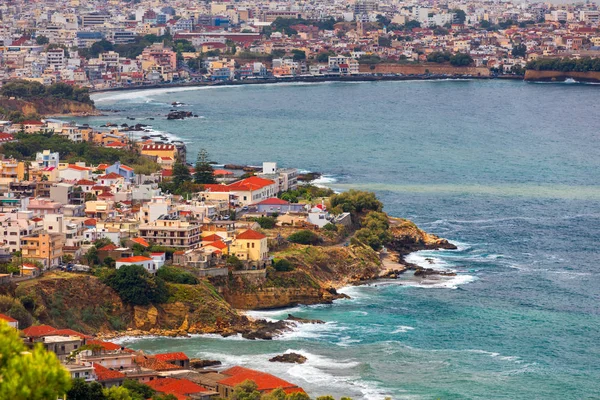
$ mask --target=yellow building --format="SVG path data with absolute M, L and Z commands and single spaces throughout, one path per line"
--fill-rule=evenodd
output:
M 23 181 L 25 177 L 26 168 L 25 167 L 25 163 L 21 161 L 17 161 L 16 159 L 7 159 L 5 160 L 0 160 L 0 179 L 6 179 L 12 181 Z
M 176 159 L 178 154 L 177 148 L 171 144 L 144 144 L 141 150 L 141 154 L 146 156 L 165 157 L 171 157 L 172 159 Z
M 29 259 L 42 263 L 45 269 L 59 265 L 62 260 L 64 243 L 63 240 L 63 235 L 59 234 L 42 234 L 27 236 L 20 239 L 23 260 L 24 259 Z
M 265 267 L 269 260 L 268 251 L 267 237 L 260 233 L 251 229 L 249 229 L 237 235 L 232 244 L 231 249 L 231 253 L 233 254 L 239 259 L 243 261 L 247 261 L 260 267 Z

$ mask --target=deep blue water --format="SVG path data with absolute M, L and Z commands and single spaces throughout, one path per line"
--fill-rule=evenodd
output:
M 191 356 L 215 358 L 271 371 L 306 388 L 312 396 L 328 393 L 369 399 L 400 398 L 584 399 L 600 397 L 600 283 L 598 261 L 600 210 L 600 94 L 598 85 L 538 84 L 494 81 L 420 81 L 412 82 L 301 84 L 200 89 L 183 89 L 101 94 L 95 96 L 98 107 L 125 110 L 115 116 L 84 119 L 95 126 L 107 121 L 123 123 L 126 116 L 137 117 L 136 123 L 153 116 L 152 128 L 186 140 L 191 161 L 203 146 L 217 162 L 259 164 L 264 160 L 327 174 L 322 182 L 340 190 L 353 187 L 377 192 L 389 214 L 412 219 L 424 229 L 459 243 L 459 251 L 420 252 L 409 257 L 428 266 L 427 257 L 435 259 L 435 267 L 457 270 L 457 278 L 421 283 L 409 279 L 347 289 L 352 298 L 327 306 L 295 308 L 293 314 L 328 321 L 326 325 L 306 326 L 273 342 L 250 342 L 235 338 L 197 337 L 190 339 L 139 339 L 126 341 L 130 346 L 153 352 L 183 350 Z M 203 118 L 169 122 L 164 119 L 172 101 L 180 101 Z M 307 364 L 294 366 L 268 363 L 268 358 L 290 349 L 308 356 Z M 281 319 L 288 310 L 254 314 Z

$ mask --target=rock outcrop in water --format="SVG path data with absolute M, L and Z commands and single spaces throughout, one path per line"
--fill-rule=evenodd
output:
M 302 364 L 306 362 L 307 358 L 304 356 L 300 354 L 294 353 L 288 353 L 274 357 L 268 360 L 271 362 L 275 362 L 290 363 Z
M 405 255 L 415 251 L 424 250 L 446 249 L 451 250 L 458 249 L 455 245 L 435 235 L 427 233 L 419 228 L 411 221 L 404 219 L 394 218 L 390 218 L 390 233 L 392 237 L 389 246 L 390 249 L 397 252 L 401 255 Z

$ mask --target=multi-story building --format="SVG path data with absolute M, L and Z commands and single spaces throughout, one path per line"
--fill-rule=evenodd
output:
M 284 169 L 280 168 L 277 168 L 277 163 L 273 162 L 263 162 L 263 169 L 262 173 L 257 174 L 257 176 L 277 182 L 279 186 L 279 192 L 290 190 L 295 190 L 298 185 L 298 170 L 294 168 L 288 168 Z
M 160 219 L 146 224 L 141 224 L 139 228 L 139 236 L 148 242 L 163 246 L 183 249 L 185 250 L 198 247 L 201 240 L 201 229 L 199 225 L 175 219 Z
M 64 243 L 63 239 L 63 235 L 52 233 L 41 233 L 39 234 L 22 237 L 20 243 L 23 258 L 40 262 L 44 267 L 46 269 L 57 266 L 61 263 L 63 254 L 63 247 Z

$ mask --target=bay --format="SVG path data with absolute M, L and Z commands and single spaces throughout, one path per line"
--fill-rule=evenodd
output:
M 299 307 L 291 311 L 296 315 L 328 321 L 325 325 L 305 326 L 272 342 L 213 337 L 124 339 L 126 345 L 151 352 L 184 351 L 191 357 L 216 358 L 231 364 L 243 364 L 275 373 L 304 387 L 313 396 L 324 394 L 369 399 L 398 398 L 500 398 L 515 399 L 548 398 L 575 399 L 600 397 L 600 333 L 600 281 L 598 269 L 600 178 L 599 95 L 596 85 L 465 80 L 357 83 L 284 84 L 211 88 L 182 88 L 94 94 L 97 107 L 123 110 L 110 116 L 76 119 L 95 126 L 108 122 L 132 124 L 127 116 L 187 143 L 190 162 L 202 147 L 218 162 L 258 165 L 265 160 L 326 174 L 319 182 L 340 190 L 351 188 L 375 191 L 391 215 L 413 219 L 420 227 L 458 243 L 458 251 L 418 252 L 409 259 L 427 266 L 430 257 L 438 268 L 457 270 L 457 277 L 423 286 L 408 280 L 378 282 L 372 285 L 345 289 L 352 298 L 327 306 Z M 269 364 L 269 357 L 287 351 L 301 352 L 309 357 L 305 365 Z M 169 122 L 165 117 L 173 101 L 186 103 L 182 108 L 201 117 Z M 284 318 L 289 310 L 251 313 L 275 319 Z

